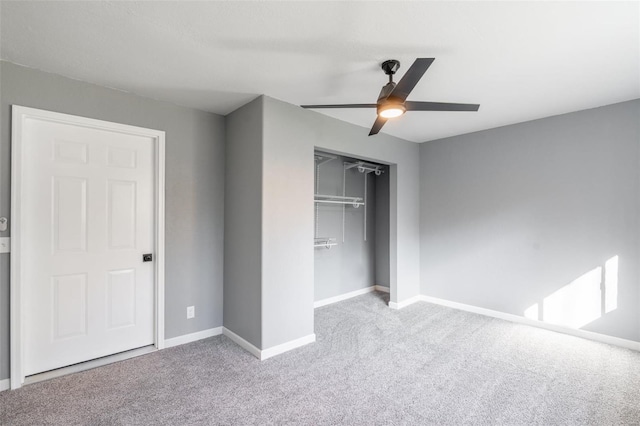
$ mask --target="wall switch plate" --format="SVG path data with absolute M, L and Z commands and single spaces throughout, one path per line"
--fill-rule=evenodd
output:
M 194 306 L 190 306 L 188 307 L 187 308 L 187 319 L 190 319 L 195 317 L 195 308 Z
M 0 253 L 9 253 L 10 251 L 10 237 L 0 237 Z

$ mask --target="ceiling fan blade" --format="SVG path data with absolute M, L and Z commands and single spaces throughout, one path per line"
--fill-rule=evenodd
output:
M 309 109 L 332 108 L 376 108 L 378 104 L 335 104 L 333 105 L 299 105 L 303 108 Z
M 369 136 L 377 134 L 381 129 L 383 127 L 387 120 L 387 118 L 385 118 L 378 116 L 372 127 L 370 131 Z
M 405 106 L 407 111 L 478 111 L 480 105 L 478 104 L 444 103 L 438 102 L 424 102 L 406 101 Z
M 436 58 L 417 58 L 404 75 L 389 96 L 396 98 L 404 102 L 429 67 Z

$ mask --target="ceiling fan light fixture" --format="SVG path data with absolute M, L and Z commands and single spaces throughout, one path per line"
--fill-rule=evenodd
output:
M 379 105 L 377 111 L 378 116 L 385 118 L 393 118 L 398 117 L 402 115 L 406 112 L 406 107 L 402 104 L 393 103 L 389 103 L 384 105 Z

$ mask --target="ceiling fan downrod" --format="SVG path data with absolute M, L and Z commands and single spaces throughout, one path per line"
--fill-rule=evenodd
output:
M 387 60 L 382 63 L 381 66 L 385 74 L 389 76 L 389 83 L 393 83 L 393 76 L 399 68 L 401 63 L 397 60 L 390 59 L 392 60 Z

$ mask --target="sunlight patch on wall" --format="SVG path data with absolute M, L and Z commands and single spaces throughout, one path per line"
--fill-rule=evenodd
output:
M 526 318 L 535 320 L 539 320 L 539 307 L 538 303 L 536 303 L 525 310 L 524 315 Z
M 526 318 L 542 321 L 573 328 L 580 328 L 617 309 L 618 305 L 618 257 L 617 255 L 606 261 L 604 268 L 600 266 L 593 269 L 543 299 L 540 303 L 536 303 L 527 308 L 523 313 Z
M 555 324 L 562 325 L 574 328 L 579 328 L 597 319 L 601 316 L 601 293 L 600 286 L 602 274 L 602 267 L 597 267 L 545 298 L 543 302 L 543 321 Z

